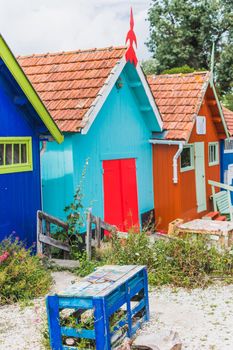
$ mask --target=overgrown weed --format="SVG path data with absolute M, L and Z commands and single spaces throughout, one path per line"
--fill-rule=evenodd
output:
M 176 238 L 169 240 L 159 240 L 153 243 L 145 232 L 130 232 L 127 238 L 119 239 L 114 235 L 111 239 L 111 245 L 108 244 L 108 248 L 102 252 L 96 253 L 92 261 L 88 261 L 85 254 L 79 257 L 80 267 L 76 272 L 80 276 L 84 276 L 95 270 L 95 266 L 100 266 L 106 264 L 127 265 L 131 264 L 147 266 L 149 278 L 149 283 L 154 286 L 171 285 L 175 287 L 183 287 L 187 288 L 206 287 L 211 284 L 216 280 L 221 280 L 226 283 L 233 283 L 233 250 L 221 252 L 215 247 L 210 247 L 205 237 L 200 236 L 198 239 L 190 237 L 182 238 Z
M 50 274 L 43 265 L 42 260 L 37 256 L 33 255 L 30 249 L 26 249 L 23 243 L 18 241 L 18 239 L 14 239 L 11 237 L 6 239 L 0 243 L 0 305 L 2 305 L 20 301 L 21 303 L 25 303 L 33 298 L 45 295 L 48 291 L 52 282 L 52 279 Z

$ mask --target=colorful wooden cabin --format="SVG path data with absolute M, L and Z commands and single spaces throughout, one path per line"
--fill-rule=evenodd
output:
M 0 34 L 0 144 L 0 240 L 14 232 L 16 236 L 24 240 L 30 245 L 36 241 L 36 211 L 41 208 L 41 188 L 40 165 L 40 137 L 44 138 L 49 136 L 54 138 L 57 142 L 62 142 L 63 138 L 58 128 L 25 75 L 14 56 Z
M 82 179 L 82 173 L 87 161 L 86 177 L 83 181 L 83 203 L 85 208 L 91 207 L 94 214 L 103 218 L 111 224 L 115 224 L 122 230 L 135 224 L 141 223 L 144 217 L 154 209 L 153 178 L 152 163 L 152 148 L 149 141 L 152 137 L 153 132 L 162 132 L 162 122 L 153 97 L 144 75 L 139 66 L 126 61 L 126 47 L 110 48 L 20 57 L 19 61 L 33 85 L 61 130 L 64 134 L 64 141 L 61 146 L 54 142 L 48 144 L 42 162 L 43 206 L 45 211 L 57 217 L 64 218 L 64 207 L 73 201 L 73 196 L 77 187 Z
M 211 76 L 210 72 L 196 72 L 198 73 L 154 76 L 149 76 L 148 81 L 164 123 L 164 131 L 160 133 L 154 133 L 151 143 L 153 144 L 154 197 L 156 218 L 160 229 L 167 230 L 169 223 L 178 218 L 186 220 L 201 217 L 208 211 L 212 210 L 211 191 L 208 180 L 220 181 L 220 154 L 219 147 L 220 141 L 227 137 L 227 129 L 222 111 Z
M 221 142 L 221 182 L 222 182 L 229 185 L 233 185 L 233 111 L 230 110 L 225 107 L 222 107 L 224 115 L 228 129 L 230 136 L 230 137 L 226 139 Z

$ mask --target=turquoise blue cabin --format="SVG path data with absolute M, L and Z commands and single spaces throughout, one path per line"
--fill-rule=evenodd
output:
M 48 143 L 42 159 L 42 176 L 43 208 L 45 212 L 65 220 L 64 207 L 72 202 L 77 187 L 82 180 L 83 203 L 85 209 L 91 208 L 93 214 L 100 217 L 124 230 L 143 221 L 154 208 L 152 161 L 152 148 L 149 142 L 153 132 L 160 132 L 162 128 L 162 122 L 159 113 L 144 75 L 139 65 L 135 66 L 125 60 L 126 47 L 120 47 L 33 56 L 20 58 L 20 62 L 33 85 L 61 130 L 64 134 L 64 142 L 60 146 L 55 142 Z M 86 173 L 84 179 L 81 174 L 86 167 Z
M 13 233 L 26 242 L 29 247 L 36 239 L 36 211 L 41 208 L 40 144 L 40 138 L 54 137 L 56 141 L 61 142 L 63 138 L 59 130 L 35 91 L 26 77 L 20 66 L 1 35 L 0 36 L 0 142 L 0 241 Z

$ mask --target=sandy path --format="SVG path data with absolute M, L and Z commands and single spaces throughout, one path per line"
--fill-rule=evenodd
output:
M 223 287 L 219 286 L 209 288 L 205 290 L 196 289 L 190 293 L 181 289 L 174 292 L 169 288 L 165 287 L 160 289 L 155 289 L 150 292 L 150 301 L 151 321 L 143 331 L 145 333 L 167 331 L 177 331 L 183 343 L 183 349 L 196 350 L 206 349 L 207 350 L 233 350 L 233 334 L 232 330 L 233 320 L 233 285 Z M 41 330 L 45 320 L 45 313 L 44 298 L 33 301 L 33 305 L 22 308 L 18 305 L 14 305 L 0 308 L 0 350 L 44 350 L 41 341 Z M 59 290 L 71 283 L 75 278 L 71 273 L 65 272 L 57 272 L 53 274 L 57 282 L 53 290 Z

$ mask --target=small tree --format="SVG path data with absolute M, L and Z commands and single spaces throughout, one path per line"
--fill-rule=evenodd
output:
M 230 93 L 232 88 L 233 74 L 233 11 L 232 0 L 152 0 L 148 15 L 150 26 L 150 38 L 147 44 L 156 62 L 155 70 L 153 73 L 159 74 L 165 70 L 186 65 L 190 66 L 196 70 L 210 68 L 210 58 L 213 41 L 215 43 L 216 51 L 215 57 L 216 65 L 216 76 L 218 87 L 222 93 Z

